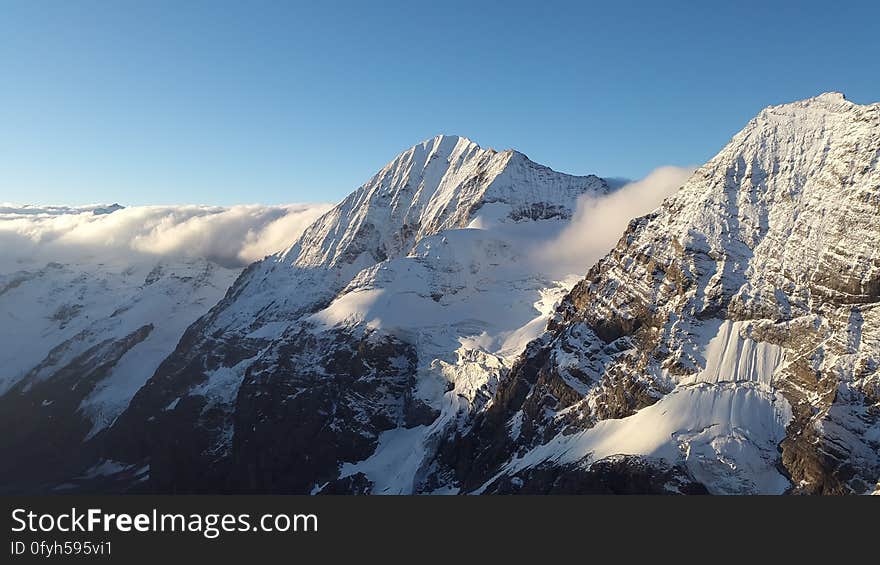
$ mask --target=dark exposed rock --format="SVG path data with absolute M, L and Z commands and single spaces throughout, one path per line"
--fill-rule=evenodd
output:
M 60 350 L 52 354 L 0 398 L 0 429 L 5 430 L 0 436 L 0 453 L 9 454 L 0 459 L 0 491 L 12 493 L 39 492 L 74 477 L 89 464 L 91 449 L 83 447 L 83 442 L 91 427 L 91 422 L 80 410 L 80 404 L 109 373 L 124 354 L 148 337 L 154 328 L 147 324 L 119 340 L 107 340 L 92 347 L 59 367 Z M 42 376 L 43 367 L 53 367 L 48 378 Z
M 683 467 L 670 465 L 661 460 L 630 456 L 615 456 L 595 462 L 587 467 L 581 463 L 562 465 L 542 464 L 511 475 L 503 475 L 489 484 L 485 489 L 484 494 L 560 495 L 565 494 L 591 495 L 614 494 L 644 495 L 648 494 L 659 495 L 682 494 L 696 495 L 709 493 L 705 487 L 693 479 Z
M 393 338 L 370 333 L 359 338 L 343 332 L 316 336 L 305 330 L 279 346 L 275 365 L 259 363 L 252 366 L 239 392 L 236 404 L 233 449 L 233 483 L 241 491 L 309 493 L 315 485 L 336 479 L 341 462 L 365 460 L 376 448 L 378 435 L 383 431 L 402 425 L 407 426 L 429 423 L 437 416 L 421 403 L 412 399 L 415 357 L 408 345 Z
M 324 495 L 362 495 L 371 494 L 373 485 L 371 481 L 362 473 L 358 473 L 329 482 L 318 490 L 315 494 Z

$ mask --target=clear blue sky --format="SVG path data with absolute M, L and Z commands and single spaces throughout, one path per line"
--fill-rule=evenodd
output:
M 358 2 L 24 1 L 0 2 L 0 201 L 69 204 L 118 201 L 126 204 L 332 201 L 341 198 L 405 148 L 439 133 L 466 135 L 486 147 L 519 149 L 535 160 L 565 172 L 638 178 L 660 164 L 700 164 L 712 155 L 762 107 L 837 89 L 858 103 L 880 101 L 880 2 L 646 2 L 456 1 Z

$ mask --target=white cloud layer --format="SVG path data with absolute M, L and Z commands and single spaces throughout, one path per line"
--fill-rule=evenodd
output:
M 191 206 L 150 206 L 123 208 L 102 206 L 80 207 L 45 207 L 0 205 L 0 272 L 15 270 L 22 262 L 41 261 L 73 262 L 90 260 L 111 261 L 131 261 L 141 258 L 184 257 L 203 257 L 228 267 L 239 267 L 289 246 L 311 222 L 331 208 L 331 204 L 298 204 L 278 206 L 246 205 L 227 207 Z
M 130 263 L 139 259 L 203 257 L 226 267 L 241 267 L 289 246 L 309 224 L 331 208 L 332 204 L 297 204 L 276 206 L 248 205 L 221 207 L 191 205 L 130 207 L 106 206 L 67 207 L 63 206 L 19 206 L 0 203 L 0 273 L 7 273 L 33 264 L 54 261 L 69 263 L 92 261 Z M 642 180 L 628 183 L 605 197 L 581 197 L 571 224 L 553 241 L 539 245 L 533 253 L 534 260 L 545 274 L 560 278 L 570 275 L 581 276 L 616 244 L 631 219 L 646 214 L 659 206 L 662 200 L 679 189 L 695 169 L 668 166 L 656 169 Z
M 589 268 L 610 251 L 622 235 L 630 220 L 648 213 L 657 208 L 666 197 L 676 192 L 694 172 L 694 167 L 683 167 L 665 166 L 656 169 L 643 179 L 625 184 L 610 194 L 602 197 L 585 196 L 580 199 L 572 223 L 553 241 L 540 247 L 535 253 L 535 258 L 547 274 L 558 277 L 574 274 L 582 276 Z

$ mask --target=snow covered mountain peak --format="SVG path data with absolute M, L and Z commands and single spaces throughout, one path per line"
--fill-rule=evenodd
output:
M 279 255 L 279 260 L 302 267 L 334 267 L 355 264 L 363 266 L 407 253 L 421 239 L 446 229 L 466 227 L 479 215 L 484 221 L 504 222 L 572 217 L 577 197 L 586 193 L 604 194 L 609 189 L 604 180 L 594 176 L 574 176 L 556 172 L 532 162 L 523 154 L 510 150 L 500 152 L 483 148 L 464 137 L 442 135 L 418 144 L 401 153 L 368 181 L 310 227 L 292 247 Z
M 816 96 L 811 99 L 815 99 L 840 100 L 846 100 L 846 97 L 844 93 L 837 91 L 827 91 Z M 806 100 L 811 100 L 810 98 Z
M 812 97 L 792 102 L 779 105 L 778 106 L 796 105 L 800 106 L 821 105 L 833 105 L 848 101 L 844 93 L 837 91 L 827 91 Z
M 866 112 L 870 114 L 877 111 L 880 106 L 880 102 L 865 104 L 859 104 L 848 100 L 844 93 L 832 91 L 823 93 L 813 97 L 781 104 L 768 106 L 762 110 L 753 121 L 770 120 L 774 116 L 789 116 L 798 115 L 803 117 L 812 114 L 815 118 L 824 113 L 840 114 L 851 112 L 861 113 Z
M 831 93 L 804 101 L 766 108 L 741 131 L 719 154 L 695 172 L 684 188 L 663 206 L 665 212 L 648 229 L 676 237 L 686 249 L 703 249 L 710 254 L 722 253 L 748 268 L 749 288 L 743 287 L 733 304 L 751 305 L 754 294 L 762 295 L 792 286 L 810 286 L 814 293 L 824 288 L 824 296 L 848 302 L 870 301 L 880 283 L 874 256 L 880 241 L 876 212 L 880 171 L 876 165 L 880 144 L 880 104 L 858 105 L 845 100 L 841 94 Z M 810 308 L 804 295 L 793 302 L 780 306 L 780 316 L 787 317 Z M 728 276 L 721 296 L 731 297 L 743 283 Z
M 464 147 L 474 147 L 477 149 L 482 149 L 477 143 L 466 137 L 450 134 L 440 134 L 432 138 L 427 139 L 415 145 L 408 150 L 401 153 L 401 155 L 420 148 L 431 153 L 435 152 L 444 156 L 448 157 L 460 144 Z
M 606 182 L 595 176 L 575 176 L 557 172 L 531 161 L 523 154 L 510 150 L 500 152 L 483 148 L 464 137 L 441 135 L 417 144 L 402 152 L 365 183 L 307 228 L 291 247 L 254 265 L 246 271 L 230 292 L 249 296 L 232 310 L 224 308 L 216 312 L 218 325 L 227 329 L 242 324 L 251 325 L 279 319 L 288 320 L 330 300 L 362 271 L 383 262 L 407 256 L 423 240 L 447 230 L 466 228 L 484 229 L 500 224 L 532 223 L 547 220 L 566 221 L 574 215 L 579 197 L 585 194 L 601 195 L 610 190 Z M 249 315 L 238 311 L 244 305 Z
M 759 128 L 774 125 L 780 126 L 784 124 L 803 130 L 814 130 L 818 128 L 839 126 L 850 120 L 858 122 L 875 123 L 880 115 L 880 103 L 867 104 L 863 105 L 852 102 L 846 99 L 845 95 L 839 92 L 826 92 L 815 97 L 765 108 L 746 126 L 741 134 L 748 132 L 755 127 Z

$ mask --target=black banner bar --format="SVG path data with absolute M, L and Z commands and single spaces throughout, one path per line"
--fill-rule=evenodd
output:
M 813 559 L 832 558 L 841 563 L 848 553 L 874 547 L 877 535 L 876 519 L 880 497 L 841 498 L 773 497 L 552 497 L 348 497 L 256 496 L 51 496 L 3 498 L 3 563 L 87 561 L 91 562 L 154 563 L 169 558 L 173 564 L 194 556 L 201 562 L 220 563 L 259 559 L 275 562 L 359 560 L 373 562 L 418 562 L 429 558 L 468 563 L 479 557 L 520 562 L 529 555 L 544 561 L 565 558 L 588 560 L 602 556 L 624 559 L 656 559 L 669 552 L 706 560 L 737 555 L 763 562 L 771 551 L 788 560 L 799 553 Z

